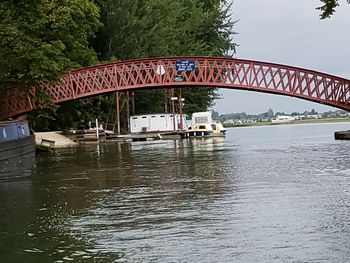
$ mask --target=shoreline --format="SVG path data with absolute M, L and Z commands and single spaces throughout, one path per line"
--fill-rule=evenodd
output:
M 277 123 L 266 122 L 262 122 L 250 123 L 235 125 L 224 125 L 225 128 L 247 127 L 262 126 L 270 126 L 289 125 L 309 124 L 329 123 L 339 123 L 350 122 L 350 118 L 325 118 L 323 119 L 316 119 L 300 120 L 296 120 L 291 122 L 281 123 L 275 124 Z

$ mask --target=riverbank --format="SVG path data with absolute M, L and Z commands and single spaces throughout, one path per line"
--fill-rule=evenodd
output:
M 322 123 L 333 123 L 350 122 L 350 118 L 325 118 L 321 119 L 312 119 L 300 120 L 296 120 L 292 122 L 286 123 L 274 124 L 270 122 L 260 122 L 250 123 L 246 123 L 235 125 L 224 125 L 225 128 L 234 127 L 242 127 L 261 126 L 281 125 L 286 125 L 286 124 L 290 125 L 297 124 L 295 125 L 302 124 Z
M 53 131 L 51 132 L 39 132 L 35 133 L 36 143 L 38 149 L 45 149 L 50 148 L 54 149 L 61 148 L 68 148 L 77 146 L 80 143 L 75 142 L 64 135 L 58 131 Z M 273 124 L 270 122 L 266 122 L 246 123 L 238 125 L 224 126 L 227 128 L 243 127 L 262 126 L 281 125 L 286 124 L 291 125 L 319 123 L 333 123 L 350 122 L 350 118 L 326 118 L 322 119 L 295 120 L 289 123 Z M 128 135 L 118 136 L 118 139 L 123 141 L 128 140 L 146 140 L 145 135 L 139 135 L 131 136 L 129 133 Z M 178 137 L 173 137 L 165 136 L 166 139 L 178 139 Z M 151 135 L 147 137 L 152 137 Z M 141 139 L 138 137 L 142 137 Z

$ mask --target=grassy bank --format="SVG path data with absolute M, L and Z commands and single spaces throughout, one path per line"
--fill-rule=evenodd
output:
M 270 122 L 261 122 L 249 123 L 245 123 L 237 125 L 224 125 L 224 127 L 241 127 L 260 126 L 280 125 L 300 124 L 319 123 L 333 123 L 346 122 L 350 122 L 350 118 L 323 118 L 321 119 L 312 119 L 300 120 L 296 120 L 292 122 L 289 123 L 273 124 Z

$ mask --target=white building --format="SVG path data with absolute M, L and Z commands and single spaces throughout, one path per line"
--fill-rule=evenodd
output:
M 135 115 L 130 117 L 130 127 L 131 133 L 162 132 L 166 132 L 182 130 L 181 127 L 180 115 L 175 113 L 175 128 L 174 125 L 174 121 L 173 114 L 167 114 L 157 114 Z M 188 126 L 186 120 L 187 115 L 183 114 L 182 119 L 183 129 L 186 129 Z

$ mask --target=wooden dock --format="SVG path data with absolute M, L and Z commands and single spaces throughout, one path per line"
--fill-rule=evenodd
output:
M 98 133 L 98 137 L 95 129 L 91 129 L 93 130 L 73 130 L 68 132 L 67 137 L 69 138 L 75 142 L 81 143 L 98 142 L 105 142 L 106 140 L 106 135 L 104 130 L 103 129 L 99 129 Z
M 126 141 L 145 141 L 154 140 L 158 140 L 162 139 L 161 135 L 159 134 L 126 134 L 124 135 L 111 135 L 107 136 L 107 140 Z
M 97 143 L 109 141 L 123 141 L 121 142 L 130 141 L 146 141 L 166 139 L 179 139 L 184 138 L 184 132 L 182 131 L 169 132 L 155 133 L 145 133 L 129 134 L 125 134 L 119 135 L 112 132 L 112 131 L 100 129 L 99 132 L 99 136 L 98 138 L 96 132 L 93 128 L 92 130 L 73 130 L 69 132 L 66 136 L 73 141 L 77 143 Z
M 167 139 L 180 139 L 184 137 L 184 132 L 177 131 L 179 132 L 172 132 L 154 133 L 150 133 L 130 134 L 121 135 L 113 134 L 107 134 L 106 138 L 107 140 L 126 141 L 143 141 Z

